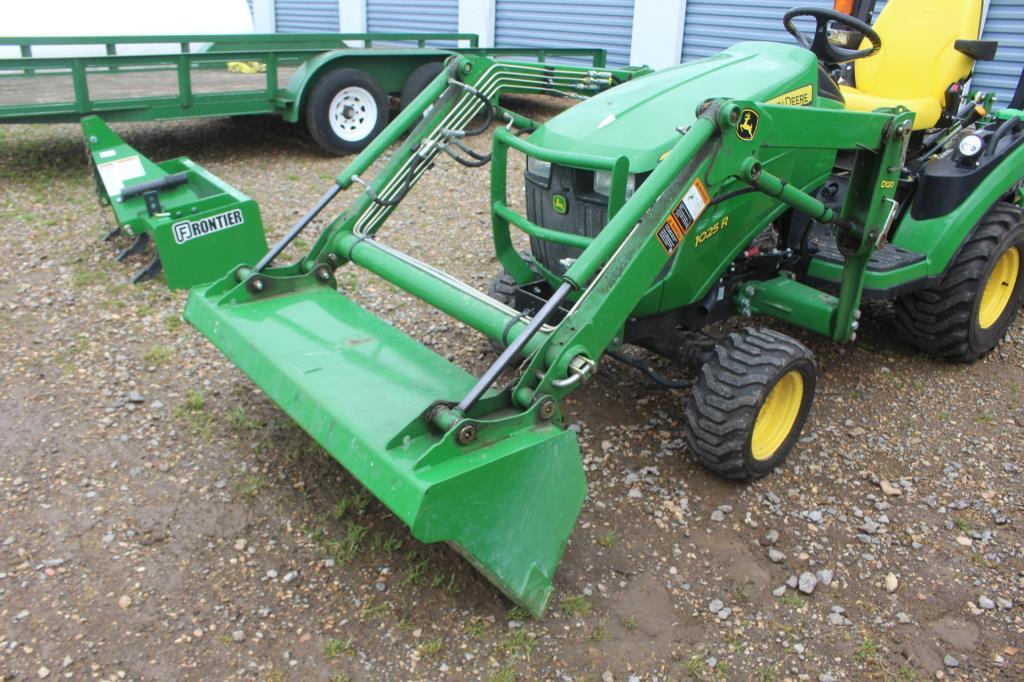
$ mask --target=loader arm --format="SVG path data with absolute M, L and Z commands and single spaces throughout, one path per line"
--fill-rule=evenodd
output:
M 814 147 L 858 149 L 848 202 L 839 216 L 815 198 L 766 173 L 758 160 L 775 146 L 808 146 L 812 124 L 800 109 L 726 100 L 711 101 L 627 202 L 624 188 L 629 164 L 624 158 L 562 157 L 515 135 L 536 125 L 497 106 L 502 92 L 533 92 L 581 97 L 645 73 L 495 62 L 482 57 L 466 56 L 450 59 L 444 72 L 338 177 L 335 186 L 258 264 L 238 268 L 218 282 L 192 290 L 184 315 L 425 542 L 447 541 L 508 596 L 535 615 L 543 614 L 553 591 L 552 579 L 586 494 L 575 434 L 563 429 L 559 401 L 593 374 L 602 353 L 619 343 L 621 327 L 647 287 L 671 259 L 692 257 L 685 247 L 711 217 L 705 210 L 727 181 L 739 180 L 826 223 L 834 223 L 850 256 L 841 294 L 836 300 L 787 279 L 754 284 L 735 298 L 737 310 L 785 316 L 787 307 L 813 311 L 816 324 L 837 339 L 848 339 L 868 255 L 885 231 L 885 206 L 895 187 L 910 114 L 828 112 L 828 127 L 840 132 L 839 143 Z M 510 227 L 585 248 L 540 310 L 527 316 L 376 238 L 389 216 L 443 152 L 467 165 L 492 164 L 492 222 L 497 256 L 514 275 L 527 267 L 512 247 Z M 545 230 L 511 211 L 505 196 L 508 149 L 550 160 L 612 171 L 609 223 L 592 239 Z M 347 264 L 362 266 L 508 347 L 481 377 L 473 377 L 339 294 L 333 272 Z M 292 265 L 277 267 L 271 262 L 342 190 L 356 185 L 363 191 L 319 237 L 309 254 Z M 494 119 L 501 121 L 489 158 L 460 145 L 464 136 L 487 133 Z M 371 180 L 362 176 L 406 130 L 409 134 Z M 497 379 L 523 357 L 526 365 L 509 384 L 498 388 Z

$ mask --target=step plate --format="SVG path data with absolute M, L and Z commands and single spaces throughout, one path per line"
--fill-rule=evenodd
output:
M 923 254 L 907 250 L 889 243 L 873 253 L 868 264 L 868 271 L 881 273 L 889 272 L 924 261 L 927 256 Z M 840 253 L 830 229 L 824 226 L 818 226 L 813 229 L 809 244 L 816 249 L 815 259 L 829 263 L 841 265 L 845 263 L 845 257 Z

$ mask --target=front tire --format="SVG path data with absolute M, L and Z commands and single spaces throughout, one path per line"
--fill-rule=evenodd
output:
M 389 118 L 388 97 L 375 79 L 365 72 L 354 69 L 336 69 L 322 76 L 313 87 L 306 104 L 306 120 L 308 129 L 318 145 L 331 153 L 341 155 L 360 151 L 387 126 Z
M 896 323 L 902 335 L 915 345 L 933 355 L 955 361 L 973 362 L 994 348 L 1004 336 L 1016 315 L 1024 298 L 1024 279 L 1021 275 L 1022 257 L 1024 253 L 1024 211 L 1010 204 L 999 203 L 973 228 L 937 285 L 901 297 L 895 304 Z
M 686 409 L 684 430 L 689 449 L 702 464 L 721 476 L 736 480 L 752 480 L 766 475 L 781 465 L 796 442 L 810 411 L 816 384 L 816 371 L 811 352 L 796 340 L 771 329 L 747 329 L 727 335 L 715 348 L 711 358 L 700 370 Z

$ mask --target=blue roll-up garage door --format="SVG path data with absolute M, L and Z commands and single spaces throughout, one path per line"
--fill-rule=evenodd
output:
M 629 0 L 496 0 L 496 29 L 495 42 L 497 47 L 574 47 L 607 49 L 609 66 L 621 66 L 629 63 L 632 31 L 634 1 Z
M 832 9 L 834 0 L 759 0 L 755 3 L 748 0 L 687 0 L 683 38 L 682 61 L 688 61 L 712 55 L 738 42 L 756 40 L 795 44 L 793 37 L 784 29 L 782 21 L 784 13 L 796 6 Z M 813 20 L 804 19 L 795 23 L 809 38 L 816 24 Z
M 369 32 L 406 33 L 453 33 L 458 31 L 458 0 L 367 0 L 367 28 Z M 428 45 L 443 45 L 445 44 L 431 41 Z M 453 46 L 454 42 L 447 43 Z
M 274 4 L 276 31 L 280 33 L 315 32 L 339 32 L 339 23 L 338 0 L 277 0 Z
M 997 92 L 997 107 L 1006 107 L 1010 102 L 1024 67 L 1024 0 L 991 0 L 982 35 L 983 39 L 999 41 L 999 45 L 995 62 L 977 62 L 972 89 Z

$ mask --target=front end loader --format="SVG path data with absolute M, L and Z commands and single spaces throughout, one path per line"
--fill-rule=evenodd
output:
M 811 352 L 793 337 L 757 326 L 714 337 L 707 330 L 728 317 L 766 317 L 843 342 L 855 340 L 863 298 L 895 298 L 901 327 L 919 346 L 950 358 L 974 360 L 996 344 L 1021 305 L 1023 113 L 988 114 L 984 96 L 961 95 L 940 127 L 919 128 L 920 112 L 898 105 L 851 111 L 829 81 L 819 43 L 803 47 L 743 42 L 712 58 L 652 73 L 496 62 L 480 56 L 459 55 L 337 179 L 320 201 L 265 256 L 189 293 L 185 316 L 424 542 L 447 542 L 513 601 L 539 617 L 550 600 L 555 572 L 587 491 L 576 436 L 562 424 L 561 402 L 593 376 L 604 358 L 622 359 L 669 386 L 692 388 L 683 410 L 687 449 L 709 468 L 728 478 L 750 481 L 780 465 L 796 442 L 811 407 L 817 377 Z M 383 242 L 389 216 L 436 163 L 489 167 L 492 241 L 502 268 L 486 293 Z M 484 334 L 501 351 L 486 372 L 474 377 L 340 294 L 335 273 L 343 267 L 362 267 Z M 359 187 L 360 192 L 296 263 L 276 266 L 275 259 L 342 190 Z M 544 93 L 587 99 L 542 125 L 501 107 L 500 96 L 509 93 Z M 697 371 L 691 380 L 669 381 L 624 351 L 630 345 L 643 347 Z M 509 157 L 526 155 L 526 213 L 517 212 L 508 198 Z M 492 135 L 489 155 L 464 144 L 474 135 Z M 372 180 L 362 175 L 405 135 Z M 528 253 L 516 250 L 513 227 L 531 239 Z

